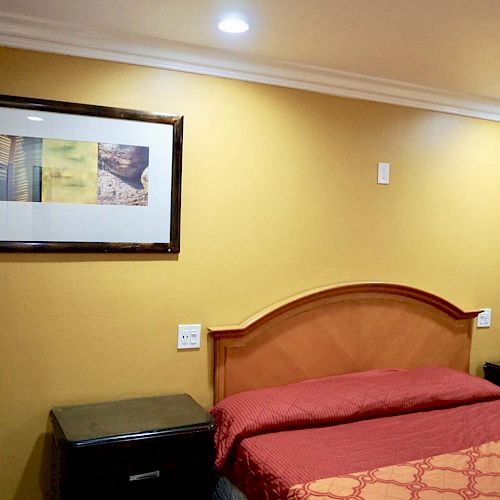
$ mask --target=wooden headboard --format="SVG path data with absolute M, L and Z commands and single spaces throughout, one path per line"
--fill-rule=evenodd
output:
M 465 311 L 437 296 L 412 287 L 386 283 L 354 283 L 313 290 L 285 300 L 262 311 L 240 325 L 208 328 L 214 340 L 215 357 L 214 402 L 232 394 L 251 389 L 275 386 L 312 378 L 378 368 L 413 368 L 427 366 L 445 366 L 467 371 L 469 367 L 470 349 L 473 319 L 480 311 Z

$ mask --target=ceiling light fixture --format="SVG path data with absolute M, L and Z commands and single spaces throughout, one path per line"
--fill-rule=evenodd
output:
M 249 30 L 249 26 L 247 22 L 240 18 L 233 16 L 223 19 L 218 25 L 218 29 L 226 33 L 231 33 L 235 34 L 239 33 L 243 33 Z
M 28 120 L 40 122 L 43 121 L 43 118 L 36 116 L 28 116 L 27 118 Z

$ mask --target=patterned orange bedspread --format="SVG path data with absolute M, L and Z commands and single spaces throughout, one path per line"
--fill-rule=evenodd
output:
M 500 441 L 492 441 L 476 447 L 387 467 L 378 468 L 373 470 L 313 481 L 291 487 L 288 494 L 288 500 L 309 499 L 391 500 L 414 499 L 422 500 L 433 499 L 477 499 L 500 498 Z

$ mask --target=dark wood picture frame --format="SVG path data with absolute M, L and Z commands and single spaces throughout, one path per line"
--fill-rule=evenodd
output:
M 165 125 L 165 132 L 171 135 L 171 149 L 168 145 L 168 151 L 172 156 L 166 160 L 171 171 L 165 174 L 170 184 L 170 193 L 164 193 L 171 198 L 162 201 L 170 210 L 170 220 L 166 215 L 165 227 L 170 236 L 159 241 L 80 241 L 72 239 L 68 241 L 50 238 L 45 241 L 40 239 L 11 241 L 12 238 L 6 238 L 0 234 L 0 252 L 139 252 L 180 253 L 180 216 L 183 128 L 183 115 L 169 114 L 56 101 L 4 95 L 0 95 L 0 110 L 23 110 L 44 115 L 48 113 L 55 113 L 67 115 L 78 115 L 82 117 L 103 118 L 127 121 L 120 125 L 126 126 L 133 122 L 136 127 L 148 127 L 139 123 Z M 0 117 L 0 137 L 12 137 L 5 130 L 7 119 Z M 12 207 L 16 202 L 9 201 L 8 195 L 0 203 L 0 223 L 2 223 L 1 213 L 6 201 Z M 8 164 L 5 163 L 6 190 L 8 194 Z M 154 224 L 161 225 L 161 213 L 156 213 Z M 163 131 L 161 127 L 158 135 L 161 141 Z M 81 143 L 89 140 L 80 138 Z M 49 139 L 60 139 L 53 136 Z M 43 135 L 42 140 L 47 138 Z

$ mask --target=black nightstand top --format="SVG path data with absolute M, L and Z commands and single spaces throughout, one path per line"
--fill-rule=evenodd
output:
M 500 368 L 500 361 L 488 361 L 484 363 L 486 364 L 484 365 L 492 367 Z
M 212 416 L 207 412 L 187 394 L 172 395 L 72 406 L 63 406 L 52 409 L 51 416 L 65 439 L 73 445 L 77 446 L 115 440 L 145 437 L 152 435 L 158 435 L 167 434 L 181 430 L 203 430 L 212 429 L 214 425 Z

